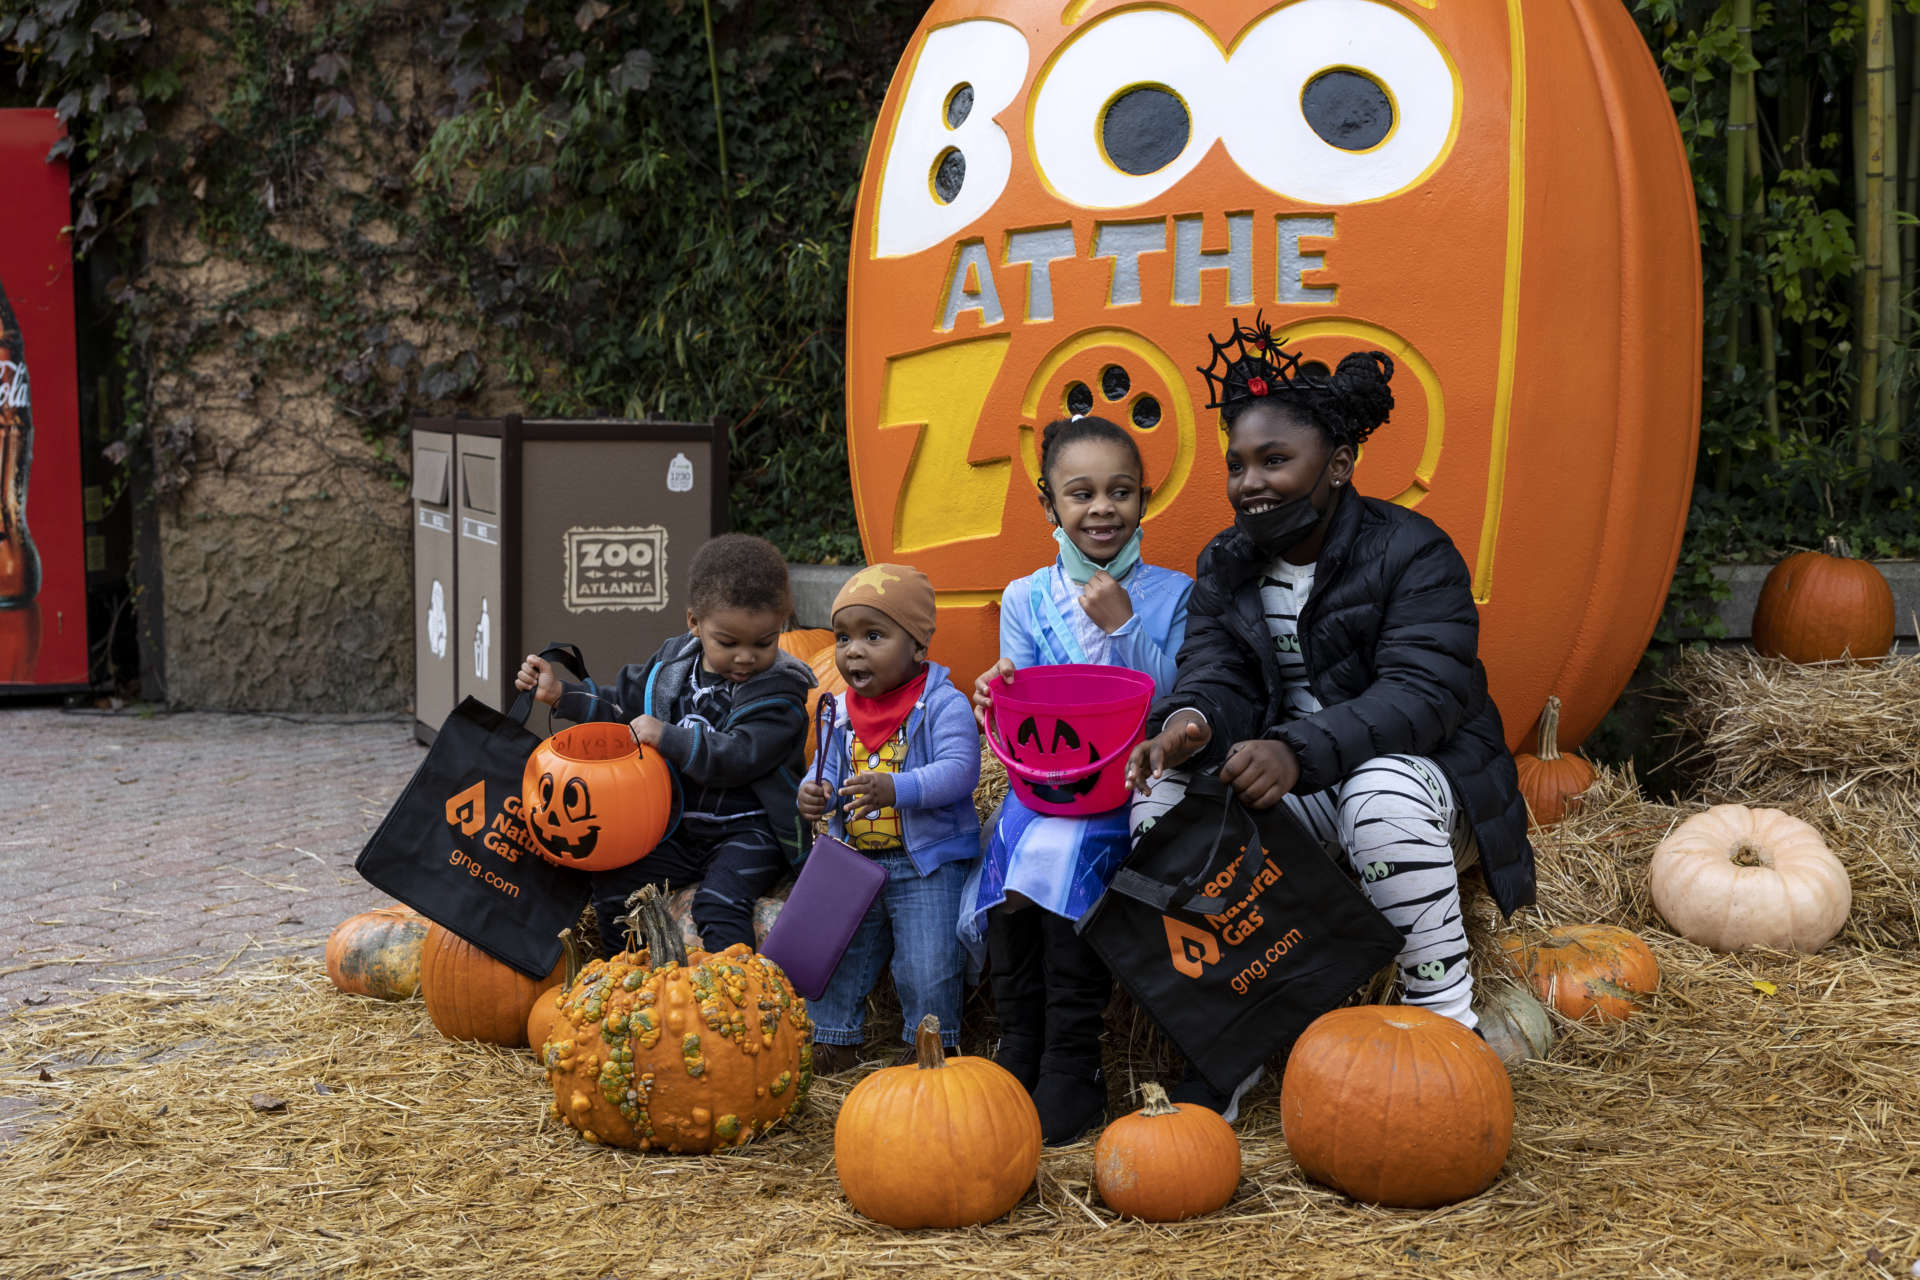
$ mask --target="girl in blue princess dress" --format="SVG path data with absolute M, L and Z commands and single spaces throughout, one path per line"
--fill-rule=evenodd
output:
M 1075 933 L 1074 924 L 1096 901 L 1129 849 L 1126 807 L 1088 818 L 1038 815 L 1010 792 L 993 824 L 984 856 L 964 895 L 959 935 L 977 959 L 984 951 L 1002 1033 L 995 1059 L 1022 1081 L 1034 1098 L 1047 1145 L 1071 1142 L 1097 1122 L 1106 1110 L 1100 1039 L 1112 979 L 1102 961 Z M 1016 685 L 1021 667 L 1072 663 L 1123 666 L 1150 675 L 1161 693 L 1172 688 L 1192 581 L 1189 576 L 1141 561 L 1141 521 L 1149 496 L 1140 451 L 1126 431 L 1106 419 L 1085 416 L 1053 422 L 1043 432 L 1039 499 L 1054 527 L 1059 556 L 1045 567 L 1008 585 L 1001 599 L 1000 659 L 975 682 L 974 701 L 983 725 L 989 712 L 989 682 L 997 675 Z

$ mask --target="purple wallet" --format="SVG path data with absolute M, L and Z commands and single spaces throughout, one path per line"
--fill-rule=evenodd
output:
M 846 951 L 859 924 L 886 882 L 887 874 L 880 865 L 835 838 L 817 837 L 790 893 L 759 950 L 782 968 L 795 990 L 811 1001 L 820 998 Z
M 838 840 L 824 835 L 817 837 L 789 895 L 759 951 L 780 966 L 796 991 L 811 1001 L 823 995 L 858 926 L 887 880 L 885 868 Z M 818 737 L 816 781 L 821 775 L 834 709 L 831 695 L 822 695 L 820 708 L 821 726 Z

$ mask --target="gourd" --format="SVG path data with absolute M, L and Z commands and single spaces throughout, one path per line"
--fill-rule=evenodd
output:
M 561 930 L 564 972 L 562 981 L 554 987 L 541 993 L 527 1016 L 526 1036 L 528 1045 L 537 1060 L 544 1060 L 544 1046 L 558 1013 L 558 1002 L 572 985 L 581 970 L 581 953 L 571 928 Z
M 1511 1082 L 1497 1054 L 1474 1034 L 1449 1018 L 1418 1007 L 1360 1005 L 1333 1010 L 1312 1022 L 1295 1043 L 1283 1075 L 1281 1104 L 1286 1144 L 1305 1176 L 1359 1200 L 1391 1206 L 1425 1208 L 1453 1203 L 1483 1191 L 1496 1179 L 1510 1148 L 1514 1116 Z
M 1529 988 L 1506 979 L 1483 978 L 1478 986 L 1484 1002 L 1478 1016 L 1478 1029 L 1485 1040 L 1509 1068 L 1531 1059 L 1546 1059 L 1553 1043 L 1553 1026 L 1546 1009 Z
M 1778 809 L 1718 805 L 1686 819 L 1660 843 L 1650 864 L 1650 890 L 1655 907 L 1674 930 L 1688 940 L 1724 953 L 1757 945 L 1807 953 L 1819 950 L 1843 928 L 1852 902 L 1849 873 L 1813 827 Z
M 1149 1082 L 1142 1088 L 1146 1106 L 1109 1124 L 1097 1142 L 1094 1155 L 1095 1184 L 1103 1201 L 1118 1213 L 1148 1221 L 1175 1221 L 1214 1212 L 1230 1200 L 1241 1175 L 1240 1148 L 1231 1126 L 1216 1112 L 1194 1103 L 1172 1104 L 1160 1084 Z
M 406 1000 L 420 993 L 422 950 L 429 922 L 405 905 L 392 905 L 358 913 L 339 923 L 330 934 L 324 952 L 329 979 L 340 991 L 391 1001 Z
M 1537 996 L 1564 1016 L 1575 1021 L 1591 1014 L 1601 1020 L 1624 1020 L 1634 1013 L 1643 997 L 1659 988 L 1659 964 L 1644 941 L 1628 930 L 1610 925 L 1553 926 L 1544 937 L 1531 940 L 1509 934 L 1499 939 L 1507 967 L 1530 983 Z
M 812 1083 L 811 1024 L 805 1004 L 775 963 L 737 943 L 716 954 L 686 948 L 666 910 L 666 896 L 648 885 L 630 899 L 629 936 L 643 945 L 588 964 L 557 1003 L 557 1015 L 545 1041 L 544 1060 L 555 1116 L 591 1142 L 649 1150 L 700 1154 L 742 1144 L 776 1125 L 798 1106 Z
M 1859 661 L 1883 657 L 1891 650 L 1895 623 L 1892 593 L 1887 580 L 1872 563 L 1850 557 L 1843 539 L 1829 536 L 1822 551 L 1805 551 L 1788 557 L 1772 568 L 1763 584 L 1751 624 L 1754 647 L 1764 656 L 1785 658 L 1798 664 L 1850 657 Z
M 436 923 L 429 928 L 422 949 L 421 986 L 429 1016 L 438 1030 L 449 1039 L 473 1040 L 511 1047 L 525 1046 L 528 1015 L 540 994 L 560 982 L 564 968 L 561 961 L 545 979 L 535 980 L 498 961 Z
M 1514 756 L 1520 790 L 1527 803 L 1531 825 L 1550 825 L 1558 822 L 1578 807 L 1578 797 L 1594 783 L 1595 771 L 1592 764 L 1577 754 L 1562 755 L 1557 743 L 1561 704 L 1559 696 L 1549 696 L 1539 722 L 1537 749 L 1534 754 L 1522 753 Z
M 985 1223 L 1006 1215 L 1021 1199 L 1037 1175 L 1041 1145 L 1040 1121 L 1031 1098 L 1011 1073 L 986 1058 L 969 1056 L 946 1057 L 941 1045 L 938 1018 L 929 1013 L 916 1029 L 917 1063 L 879 1070 L 861 1080 L 847 1095 L 836 1122 L 834 1140 L 836 1170 L 844 1193 L 856 1211 L 878 1222 L 899 1228 L 951 1228 Z

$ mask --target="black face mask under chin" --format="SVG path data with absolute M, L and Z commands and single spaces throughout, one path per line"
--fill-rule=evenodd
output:
M 1326 514 L 1314 508 L 1309 494 L 1288 499 L 1265 511 L 1253 514 L 1237 510 L 1234 521 L 1236 528 L 1249 538 L 1260 552 L 1269 557 L 1277 557 L 1296 545 L 1309 535 Z M 1320 475 L 1323 479 L 1330 464 L 1330 459 Z M 1318 477 L 1313 488 L 1319 488 Z

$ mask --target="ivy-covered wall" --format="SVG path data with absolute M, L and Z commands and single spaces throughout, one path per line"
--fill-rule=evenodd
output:
M 870 124 L 921 5 L 890 0 L 660 0 L 634 5 L 526 0 L 186 0 L 182 4 L 25 0 L 0 11 L 0 105 L 54 104 L 71 128 L 78 246 L 130 264 L 111 291 L 118 329 L 119 502 L 151 502 L 157 519 L 168 698 L 194 706 L 366 710 L 407 706 L 412 678 L 406 423 L 414 412 L 732 418 L 734 526 L 773 536 L 797 560 L 857 557 L 839 406 L 845 240 Z

